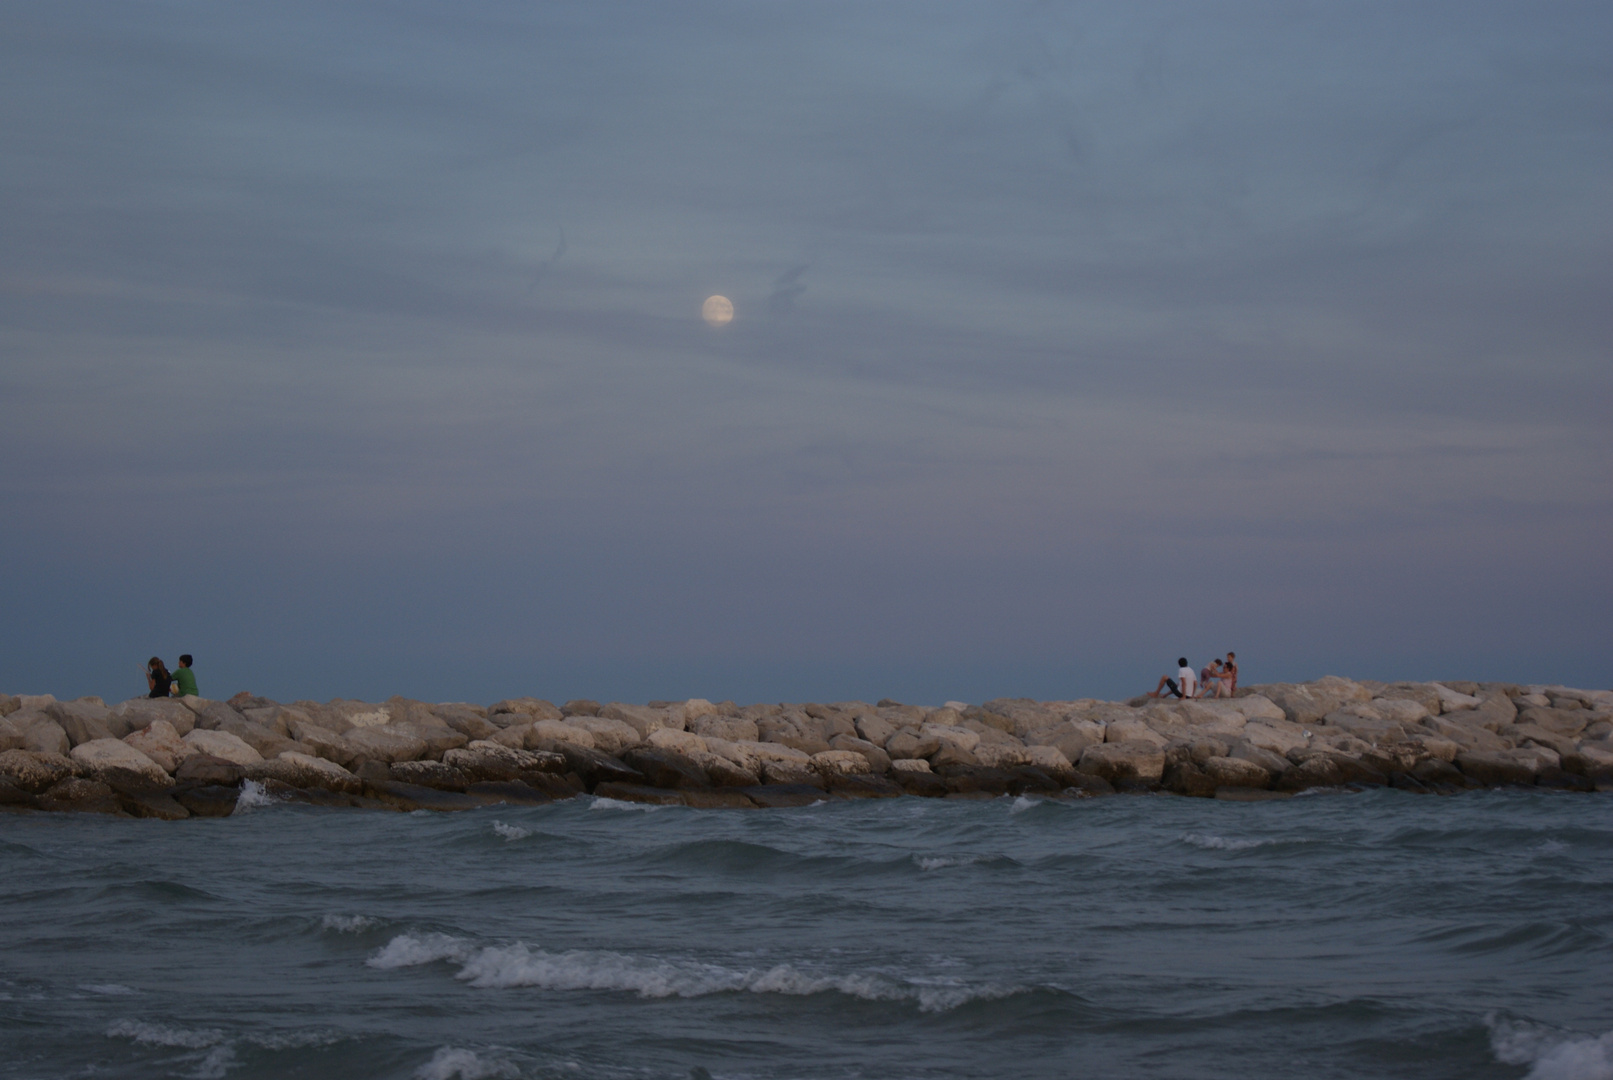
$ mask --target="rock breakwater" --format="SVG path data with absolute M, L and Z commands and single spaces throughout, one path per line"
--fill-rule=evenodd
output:
M 227 701 L 137 698 L 111 707 L 97 697 L 60 702 L 48 695 L 0 696 L 0 810 L 93 812 L 173 819 L 228 815 L 244 803 L 270 798 L 334 807 L 455 810 L 493 804 L 539 804 L 584 794 L 630 802 L 710 808 L 785 807 L 843 798 L 929 797 L 978 798 L 1030 794 L 1073 799 L 1133 791 L 1234 799 L 1282 798 L 1307 789 L 1389 786 L 1416 793 L 1449 794 L 1480 787 L 1522 785 L 1572 792 L 1613 791 L 1613 691 L 1455 681 L 1381 683 L 1328 677 L 1313 682 L 1249 686 L 1228 700 L 1007 700 L 925 707 L 891 701 L 740 705 L 696 699 L 643 705 L 517 698 L 481 705 L 408 700 L 280 703 L 242 692 Z

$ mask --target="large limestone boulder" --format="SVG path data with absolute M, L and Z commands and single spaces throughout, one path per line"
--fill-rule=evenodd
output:
M 297 744 L 286 735 L 261 723 L 243 718 L 217 717 L 217 726 L 213 731 L 232 735 L 253 748 L 263 759 L 271 758 L 288 749 L 297 749 Z
M 57 783 L 76 774 L 78 769 L 74 762 L 64 754 L 44 753 L 19 749 L 13 749 L 0 752 L 0 776 L 24 791 L 37 794 L 43 792 Z
M 486 710 L 480 706 L 461 703 L 441 703 L 431 706 L 433 716 L 449 727 L 471 740 L 486 739 L 501 728 L 486 720 Z
M 1344 708 L 1327 715 L 1322 722 L 1326 727 L 1343 731 L 1369 743 L 1377 743 L 1402 740 L 1406 737 L 1406 730 L 1401 724 L 1384 719 L 1370 703 L 1353 703 Z
M 378 728 L 394 722 L 393 710 L 386 704 L 364 702 L 345 699 L 336 699 L 329 703 L 327 708 L 341 718 L 348 726 L 347 730 L 358 728 Z M 337 732 L 345 735 L 347 731 Z
M 1524 723 L 1505 726 L 1497 734 L 1517 747 L 1532 745 L 1541 746 L 1551 749 L 1561 757 L 1574 753 L 1578 749 L 1576 740 L 1547 730 L 1537 725 Z
M 870 772 L 869 763 L 863 755 L 851 751 L 829 750 L 812 756 L 813 766 L 825 777 L 840 774 L 865 774 Z
M 557 744 L 569 744 L 592 750 L 597 749 L 597 743 L 592 733 L 571 723 L 562 721 L 540 720 L 530 725 L 526 731 L 525 748 L 531 750 L 553 750 Z
M 647 741 L 652 733 L 663 728 L 684 729 L 685 721 L 681 710 L 675 717 L 672 710 L 613 702 L 600 707 L 598 714 L 604 718 L 621 721 L 631 726 L 638 734 L 640 741 Z
M 744 766 L 723 755 L 709 751 L 698 751 L 688 756 L 702 768 L 713 785 L 719 787 L 750 787 L 760 782 L 760 765 L 753 769 Z
M 703 789 L 711 786 L 709 774 L 693 760 L 678 752 L 644 744 L 627 752 L 622 760 L 627 766 L 641 774 L 649 786 L 670 789 Z
M 1420 747 L 1424 755 L 1449 763 L 1454 761 L 1462 747 L 1455 741 L 1421 730 L 1408 734 L 1407 741 Z
M 490 721 L 501 727 L 507 727 L 514 723 L 524 724 L 543 719 L 559 721 L 563 716 L 559 708 L 550 701 L 528 697 L 497 701 L 488 707 L 487 716 Z M 516 717 L 520 719 L 501 721 L 499 717 Z
M 1046 772 L 1057 779 L 1064 779 L 1075 772 L 1074 764 L 1061 750 L 1054 746 L 1038 744 L 1027 746 L 1026 751 L 1030 759 L 1029 764 Z
M 149 758 L 171 775 L 175 773 L 179 765 L 184 759 L 197 751 L 183 740 L 174 727 L 165 720 L 156 720 L 147 726 L 124 737 L 123 741 Z
M 641 744 L 645 741 L 636 728 L 627 722 L 602 716 L 592 717 L 579 716 L 568 718 L 565 722 L 571 726 L 584 730 L 593 736 L 595 749 L 613 756 L 619 756 L 628 749 Z M 754 723 L 750 727 L 754 732 Z
M 1274 778 L 1287 771 L 1291 766 L 1291 762 L 1284 756 L 1252 744 L 1245 740 L 1239 740 L 1231 746 L 1225 755 L 1216 755 L 1250 762 L 1260 767 L 1270 776 Z
M 891 771 L 895 773 L 923 773 L 928 774 L 932 772 L 931 764 L 926 759 L 892 759 Z
M 397 735 L 419 739 L 426 744 L 426 751 L 423 756 L 438 759 L 449 749 L 463 748 L 470 740 L 467 736 L 432 718 L 426 720 L 414 719 L 394 722 L 375 730 Z
M 1156 716 L 1167 710 L 1176 713 L 1184 723 L 1200 733 L 1222 738 L 1234 738 L 1240 736 L 1248 720 L 1245 710 L 1251 707 L 1235 699 L 1193 701 L 1151 706 L 1144 712 Z M 1249 702 L 1255 699 L 1242 699 Z
M 157 720 L 163 720 L 169 723 L 181 737 L 190 732 L 196 725 L 198 717 L 181 699 L 166 699 L 134 698 L 123 702 L 109 710 L 108 727 L 113 735 L 120 738 L 149 725 Z M 220 703 L 216 703 L 219 708 L 229 709 Z
M 966 753 L 972 754 L 981 741 L 980 734 L 965 727 L 930 723 L 926 723 L 919 729 L 919 735 L 933 738 L 943 747 L 951 746 Z
M 526 773 L 533 772 L 563 774 L 569 769 L 564 754 L 511 748 L 492 741 L 478 740 L 470 743 L 466 748 L 449 750 L 444 754 L 443 763 L 460 771 L 472 782 L 499 782 L 516 780 Z
M 1147 741 L 1096 744 L 1086 749 L 1076 767 L 1079 772 L 1099 776 L 1112 783 L 1117 780 L 1129 780 L 1156 784 L 1163 776 L 1165 755 L 1162 747 Z
M 822 775 L 810 762 L 806 764 L 790 761 L 767 760 L 762 763 L 762 777 L 765 783 L 779 785 L 801 784 L 826 789 L 826 784 Z
M 1104 735 L 1104 743 L 1138 742 L 1147 743 L 1161 749 L 1168 744 L 1169 739 L 1157 731 L 1146 722 L 1139 719 L 1125 719 L 1114 721 L 1107 725 Z M 1240 717 L 1239 730 L 1244 726 Z M 1165 718 L 1154 718 L 1161 721 Z M 1178 724 L 1170 726 L 1182 726 Z
M 1404 728 L 1410 729 L 1432 714 L 1421 702 L 1406 698 L 1391 698 L 1379 697 L 1366 704 L 1370 707 L 1374 714 L 1387 721 L 1400 724 Z M 1349 711 L 1353 706 L 1345 706 L 1345 711 Z
M 103 780 L 68 776 L 38 796 L 38 805 L 42 809 L 54 812 L 89 812 L 122 815 L 123 811 L 112 787 Z
M 0 718 L 0 751 L 4 751 L 23 748 L 25 744 L 25 735 L 22 728 L 12 723 L 9 718 Z
M 891 758 L 883 748 L 867 740 L 858 737 L 846 735 L 836 735 L 830 741 L 831 750 L 847 751 L 862 754 L 867 761 L 871 772 L 877 775 L 883 775 L 889 771 Z
M 8 716 L 12 713 L 17 711 L 22 707 L 21 702 L 17 696 L 0 693 L 0 717 Z
M 861 713 L 855 718 L 854 723 L 859 736 L 874 745 L 885 748 L 887 740 L 900 730 L 877 713 Z
M 1561 709 L 1546 707 L 1527 707 L 1520 710 L 1515 722 L 1519 725 L 1532 725 L 1541 729 L 1572 738 L 1580 736 L 1593 719 L 1593 713 L 1582 708 L 1570 709 Z
M 87 742 L 102 739 L 110 739 L 114 737 L 107 724 L 112 712 L 99 702 L 58 702 L 51 703 L 44 708 L 44 712 L 59 724 L 74 746 Z
M 426 755 L 428 748 L 426 741 L 409 734 L 391 730 L 382 725 L 352 727 L 343 737 L 355 755 L 355 759 L 368 759 L 389 764 L 401 761 L 418 760 Z
M 1511 750 L 1486 752 L 1465 750 L 1458 754 L 1455 763 L 1462 773 L 1481 784 L 1490 785 L 1532 785 L 1538 768 L 1537 759 L 1532 755 L 1524 755 L 1521 759 Z
M 132 746 L 119 740 L 107 738 L 84 742 L 73 748 L 70 756 L 85 776 L 115 786 L 122 783 L 165 788 L 172 783 L 169 773 L 149 757 Z
M 926 759 L 938 751 L 942 745 L 940 739 L 932 734 L 922 734 L 916 729 L 899 729 L 887 738 L 884 747 L 893 760 L 897 758 L 914 759 Z
M 672 707 L 668 711 L 675 725 L 687 731 L 693 722 L 702 719 L 720 716 L 720 711 L 713 703 L 705 699 L 693 698 Z
M 293 724 L 293 738 L 304 749 L 298 752 L 310 754 L 346 767 L 359 760 L 360 755 L 347 738 L 309 721 Z
M 1211 757 L 1199 767 L 1217 786 L 1227 786 L 1265 788 L 1270 784 L 1272 778 L 1270 772 L 1251 761 L 1230 757 Z
M 23 749 L 38 753 L 66 756 L 72 748 L 72 744 L 64 730 L 54 720 L 42 719 L 25 728 Z M 17 716 L 24 715 L 18 712 Z
M 1252 693 L 1230 699 L 1213 699 L 1200 703 L 1218 707 L 1226 706 L 1234 709 L 1248 721 L 1287 721 L 1286 713 L 1270 699 L 1260 694 Z
M 1088 746 L 1105 742 L 1106 726 L 1089 718 L 1062 719 L 1058 724 L 1037 730 L 1027 737 L 1027 748 L 1041 746 L 1055 749 L 1070 761 L 1077 761 Z
M 1372 695 L 1369 689 L 1350 680 L 1329 676 L 1313 683 L 1293 684 L 1275 684 L 1251 688 L 1281 708 L 1289 721 L 1306 725 L 1312 724 L 1350 702 L 1371 700 Z
M 196 714 L 194 727 L 206 730 L 218 730 L 222 722 L 237 723 L 245 719 L 239 712 L 225 702 L 213 701 Z M 182 732 L 182 736 L 188 732 Z
M 1476 708 L 1483 702 L 1477 696 L 1459 692 L 1439 683 L 1431 684 L 1441 703 L 1441 711 L 1447 713 L 1464 709 Z
M 731 741 L 758 741 L 760 736 L 756 721 L 742 717 L 731 717 L 714 713 L 707 715 L 700 715 L 688 721 L 687 730 L 703 737 L 713 737 Z
M 1459 721 L 1453 718 L 1463 716 L 1463 712 L 1450 715 L 1426 718 L 1423 723 L 1424 728 L 1439 736 L 1454 742 L 1465 749 L 1482 752 L 1497 752 L 1511 748 L 1511 743 L 1484 727 Z M 1469 711 L 1468 716 L 1474 715 Z
M 1032 764 L 1033 758 L 1029 748 L 1017 743 L 1009 744 L 998 742 L 990 742 L 983 740 L 975 749 L 974 754 L 979 764 L 992 768 L 1009 769 Z
M 1309 738 L 1301 726 L 1279 718 L 1247 723 L 1239 738 L 1251 745 L 1265 749 L 1279 755 L 1286 755 L 1290 749 L 1307 745 Z
M 761 741 L 776 743 L 792 747 L 810 755 L 829 749 L 827 740 L 829 735 L 821 718 L 813 717 L 800 710 L 789 709 L 774 717 L 757 720 L 758 731 Z
M 1405 700 L 1414 702 L 1423 707 L 1425 715 L 1439 715 L 1442 709 L 1440 698 L 1434 684 L 1428 683 L 1397 682 L 1388 685 L 1377 691 L 1374 701 L 1393 700 Z
M 238 736 L 228 732 L 198 729 L 183 737 L 183 741 L 196 751 L 243 766 L 256 764 L 264 759 L 260 753 Z
M 702 737 L 684 730 L 669 728 L 661 728 L 652 732 L 645 741 L 645 745 L 676 752 L 691 757 L 709 752 L 707 741 Z
M 362 782 L 348 770 L 329 760 L 292 751 L 279 754 L 276 760 L 295 769 L 295 780 L 287 780 L 299 788 L 319 788 L 356 794 L 363 790 Z

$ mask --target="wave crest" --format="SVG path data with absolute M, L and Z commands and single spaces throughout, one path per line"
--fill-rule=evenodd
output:
M 1613 1080 L 1613 1032 L 1595 1036 L 1553 1029 L 1545 1025 L 1491 1015 L 1485 1019 L 1490 1029 L 1492 1049 L 1497 1059 L 1506 1064 L 1531 1066 L 1524 1080 Z
M 744 992 L 805 996 L 833 992 L 867 1001 L 912 1002 L 925 1012 L 944 1012 L 975 1000 L 993 1000 L 1029 991 L 1026 987 L 994 985 L 969 985 L 957 980 L 903 977 L 877 973 L 813 973 L 785 963 L 766 968 L 730 968 L 720 964 L 683 959 L 633 956 L 609 951 L 572 950 L 555 954 L 520 943 L 474 948 L 461 939 L 439 934 L 419 936 L 399 935 L 367 962 L 372 968 L 391 969 L 447 960 L 460 964 L 456 978 L 480 989 L 527 987 L 559 991 L 580 990 L 632 992 L 643 998 L 698 997 L 721 993 Z

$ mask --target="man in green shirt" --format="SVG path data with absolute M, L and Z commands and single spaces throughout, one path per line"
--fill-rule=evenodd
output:
M 174 696 L 199 696 L 195 677 L 192 669 L 193 657 L 189 654 L 184 654 L 179 657 L 179 665 L 174 674 Z

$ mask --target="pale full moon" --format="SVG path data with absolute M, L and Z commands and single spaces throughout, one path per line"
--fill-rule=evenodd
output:
M 734 316 L 734 308 L 732 303 L 727 297 L 720 295 L 713 295 L 705 300 L 702 309 L 702 317 L 711 327 L 718 327 L 723 326 L 731 322 Z

